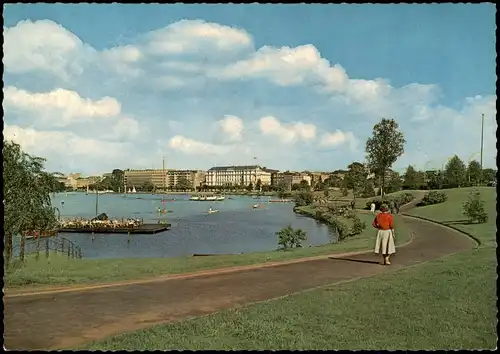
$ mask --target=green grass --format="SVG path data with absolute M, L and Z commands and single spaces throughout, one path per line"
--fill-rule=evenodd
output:
M 140 279 L 169 274 L 175 274 L 226 267 L 281 261 L 335 253 L 368 250 L 373 247 L 375 233 L 370 224 L 373 217 L 369 215 L 361 215 L 361 218 L 367 222 L 367 229 L 361 234 L 338 243 L 315 247 L 309 247 L 306 240 L 303 248 L 290 251 L 277 251 L 250 253 L 241 255 L 233 255 L 198 257 L 160 258 L 104 259 L 97 260 L 89 259 L 69 259 L 63 255 L 57 254 L 51 254 L 47 260 L 43 251 L 38 261 L 33 257 L 28 257 L 23 267 L 10 268 L 5 274 L 4 278 L 5 288 L 35 287 L 51 285 L 63 285 L 101 283 L 125 280 Z M 397 243 L 405 243 L 409 238 L 409 231 L 401 220 L 398 220 L 396 226 L 401 230 L 398 234 Z
M 496 313 L 496 251 L 495 246 L 496 190 L 483 188 L 482 192 L 490 215 L 488 223 L 480 225 L 453 225 L 468 231 L 484 242 L 479 248 L 378 276 L 309 291 L 235 310 L 227 310 L 207 316 L 172 324 L 155 326 L 147 329 L 113 337 L 89 345 L 90 349 L 160 350 L 175 349 L 358 349 L 386 350 L 481 349 L 493 349 L 496 345 Z M 461 215 L 461 202 L 467 199 L 468 189 L 446 191 L 450 198 L 446 203 L 412 210 L 414 214 L 445 221 L 457 218 L 464 219 Z

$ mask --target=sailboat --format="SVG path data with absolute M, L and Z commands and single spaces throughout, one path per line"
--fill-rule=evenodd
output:
M 86 191 L 86 195 L 88 195 L 89 191 L 89 186 L 87 185 Z
M 135 185 L 134 187 L 133 185 L 132 193 L 136 193 Z
M 131 189 L 129 188 L 127 193 L 132 193 Z

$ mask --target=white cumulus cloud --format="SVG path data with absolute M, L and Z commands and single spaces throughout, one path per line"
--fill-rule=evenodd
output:
M 4 43 L 3 47 L 4 53 L 3 63 L 7 72 L 19 74 L 37 71 L 44 71 L 62 79 L 67 79 L 74 75 L 78 75 L 82 73 L 86 64 L 90 61 L 95 53 L 93 48 L 85 44 L 75 35 L 60 25 L 50 20 L 45 20 L 35 21 L 28 20 L 21 21 L 15 26 L 8 28 L 4 28 Z
M 181 20 L 163 28 L 148 33 L 144 38 L 145 46 L 149 52 L 156 54 L 180 54 L 197 52 L 204 48 L 211 51 L 217 50 L 228 51 L 233 51 L 239 49 L 244 49 L 252 46 L 253 42 L 251 37 L 246 31 L 201 20 Z
M 66 126 L 72 123 L 76 120 L 101 119 L 115 116 L 121 113 L 121 105 L 116 99 L 109 97 L 104 97 L 98 100 L 84 99 L 76 92 L 59 88 L 46 93 L 34 93 L 11 86 L 8 86 L 3 89 L 4 95 L 4 105 L 8 108 L 28 112 L 34 114 L 40 114 L 41 116 L 51 120 L 54 125 L 61 126 Z
M 227 136 L 229 141 L 238 141 L 242 140 L 242 134 L 244 126 L 242 119 L 236 116 L 230 115 L 226 115 L 223 119 L 219 121 L 219 123 L 222 129 L 223 133 Z
M 301 122 L 297 122 L 290 124 L 285 124 L 281 123 L 278 119 L 272 116 L 265 116 L 260 119 L 259 124 L 260 129 L 263 135 L 272 135 L 277 137 L 284 142 L 291 143 L 300 140 L 307 141 L 315 138 L 316 134 L 316 125 Z
M 168 146 L 172 149 L 177 150 L 185 154 L 204 155 L 219 155 L 228 152 L 229 148 L 225 146 L 218 145 L 197 141 L 180 135 L 176 135 L 170 139 Z

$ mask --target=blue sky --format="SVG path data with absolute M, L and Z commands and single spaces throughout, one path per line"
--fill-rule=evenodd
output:
M 171 168 L 208 168 L 214 165 L 257 162 L 272 168 L 324 170 L 343 168 L 352 160 L 364 160 L 364 144 L 374 124 L 384 116 L 395 117 L 407 139 L 405 154 L 394 166 L 400 170 L 411 163 L 419 167 L 438 167 L 454 152 L 466 161 L 479 150 L 480 114 L 486 113 L 485 165 L 494 166 L 496 154 L 495 39 L 495 7 L 489 4 L 473 5 L 166 5 L 64 5 L 5 5 L 4 80 L 6 135 L 20 142 L 28 151 L 48 157 L 48 168 L 66 172 L 77 170 L 87 173 L 100 173 L 116 167 L 129 168 L 160 167 L 162 155 Z M 106 158 L 98 157 L 105 151 Z

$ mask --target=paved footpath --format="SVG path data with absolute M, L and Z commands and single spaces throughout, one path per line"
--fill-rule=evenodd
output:
M 107 336 L 143 328 L 156 324 L 170 322 L 211 313 L 222 309 L 240 307 L 250 303 L 274 298 L 316 287 L 384 273 L 472 248 L 475 242 L 454 230 L 432 223 L 405 216 L 405 221 L 414 234 L 414 240 L 406 246 L 397 248 L 397 254 L 391 258 L 392 265 L 386 267 L 376 264 L 381 259 L 371 252 L 350 256 L 348 260 L 333 256 L 329 258 L 237 271 L 193 277 L 176 277 L 162 281 L 125 284 L 62 292 L 58 291 L 20 296 L 4 296 L 5 309 L 4 320 L 5 329 L 4 338 L 6 348 L 20 350 L 74 348 L 91 341 L 101 339 Z

